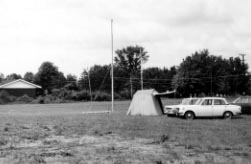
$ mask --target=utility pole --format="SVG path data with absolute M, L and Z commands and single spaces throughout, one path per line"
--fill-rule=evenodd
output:
M 240 54 L 238 55 L 242 56 L 242 61 L 244 67 L 245 62 L 245 58 L 243 58 L 247 55 L 245 54 Z
M 142 50 L 140 48 L 140 60 L 141 68 L 140 66 L 141 70 L 141 90 L 143 90 L 143 70 L 142 66 L 143 54 Z
M 212 96 L 212 91 L 213 85 L 212 87 L 213 83 L 212 77 L 213 79 L 212 74 L 212 67 L 211 69 L 211 79 L 210 92 L 210 96 Z
M 92 103 L 92 94 L 91 85 L 89 73 L 88 67 L 87 66 L 87 70 L 86 70 L 88 78 L 89 85 L 90 99 Z
M 111 80 L 111 90 L 112 100 L 111 104 L 112 102 L 111 106 L 112 106 L 111 112 L 115 111 L 114 110 L 114 80 L 113 65 L 113 59 L 114 61 L 113 57 L 114 59 L 113 54 L 113 19 L 111 19 L 111 53 L 112 57 L 111 66 L 111 77 L 112 75 Z
M 247 55 L 245 54 L 240 54 L 238 55 L 242 56 L 242 72 L 243 70 L 242 74 L 244 74 L 240 76 L 243 77 L 243 80 L 240 81 L 246 80 L 245 79 L 245 58 L 243 58 Z M 244 90 L 242 94 L 245 94 Z

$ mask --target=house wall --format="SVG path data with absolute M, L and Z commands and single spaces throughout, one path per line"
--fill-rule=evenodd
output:
M 20 97 L 24 95 L 28 95 L 30 97 L 35 98 L 37 96 L 38 90 L 36 89 L 14 89 L 16 88 L 10 89 L 6 89 L 2 88 L 1 90 L 0 88 L 0 92 L 2 91 L 6 91 L 8 93 L 13 96 Z

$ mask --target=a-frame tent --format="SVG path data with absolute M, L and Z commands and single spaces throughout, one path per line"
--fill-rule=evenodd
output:
M 172 94 L 176 91 L 172 91 L 170 92 L 168 91 L 163 93 L 159 93 L 155 90 L 154 89 L 151 89 L 147 90 L 141 90 L 137 91 L 134 95 L 131 103 L 128 110 L 127 115 L 142 115 L 146 116 L 155 115 L 162 115 L 164 114 L 163 107 L 161 100 L 161 97 L 164 96 L 171 94 Z

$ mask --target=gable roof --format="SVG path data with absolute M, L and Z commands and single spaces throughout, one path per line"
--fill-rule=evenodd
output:
M 17 79 L 19 80 L 5 81 L 1 83 L 0 84 L 0 88 L 9 88 L 10 87 L 11 89 L 11 86 L 17 84 L 18 83 L 22 83 L 26 85 L 27 86 L 31 86 L 31 88 L 43 88 L 41 86 L 31 83 L 22 79 Z

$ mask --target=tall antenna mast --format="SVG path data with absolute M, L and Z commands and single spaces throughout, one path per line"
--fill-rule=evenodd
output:
M 112 103 L 111 106 L 112 104 L 111 112 L 115 111 L 114 110 L 114 80 L 113 65 L 113 19 L 111 19 L 111 48 L 112 60 L 111 64 L 112 62 L 111 67 L 111 91 L 112 99 Z

